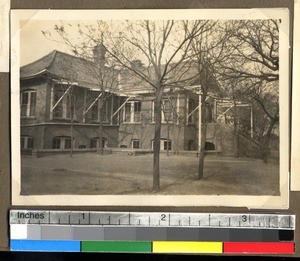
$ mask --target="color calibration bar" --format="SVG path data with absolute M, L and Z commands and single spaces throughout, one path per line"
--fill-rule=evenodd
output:
M 104 212 L 72 211 L 12 210 L 10 214 L 10 247 L 12 251 L 74 252 L 111 252 L 126 253 L 130 252 L 149 253 L 183 253 L 230 254 L 295 254 L 294 238 L 295 224 L 295 215 L 256 214 L 188 213 Z
M 259 229 L 205 228 L 151 227 L 106 227 L 63 225 L 42 225 L 20 224 L 12 224 L 10 231 L 12 251 L 52 251 L 57 252 L 61 251 L 66 252 L 125 252 L 180 253 L 241 253 L 264 254 L 294 254 L 294 230 Z
M 294 254 L 295 250 L 295 246 L 293 242 L 231 242 L 208 242 L 164 241 L 158 241 L 150 242 L 144 241 L 137 242 L 115 241 L 74 241 L 52 240 L 11 240 L 11 251 L 27 251 L 60 252 L 104 252 L 108 253 L 112 252 L 123 253 L 192 253 L 215 254 L 276 254 Z

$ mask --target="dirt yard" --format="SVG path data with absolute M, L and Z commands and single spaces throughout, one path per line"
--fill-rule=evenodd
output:
M 100 195 L 109 194 L 113 195 L 138 194 L 150 194 L 152 187 L 152 173 L 153 155 L 132 156 L 115 154 L 101 156 L 92 153 L 90 154 L 76 154 L 71 157 L 67 155 L 58 155 L 39 158 L 22 157 L 21 195 L 64 194 L 73 194 Z M 209 155 L 205 159 L 204 179 L 197 180 L 198 157 L 192 156 L 171 155 L 171 156 L 161 155 L 160 168 L 160 177 L 161 189 L 158 194 L 171 195 L 266 195 L 279 195 L 279 164 L 275 161 L 265 165 L 262 160 L 239 158 L 223 158 Z

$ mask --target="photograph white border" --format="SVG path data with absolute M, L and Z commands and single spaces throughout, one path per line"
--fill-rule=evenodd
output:
M 289 205 L 289 137 L 290 123 L 289 116 L 290 92 L 289 88 L 290 84 L 289 51 L 289 10 L 286 8 L 268 8 L 264 9 L 151 9 L 151 11 L 145 9 L 127 10 L 11 10 L 11 91 L 11 152 L 12 174 L 12 205 L 22 205 L 30 206 L 41 205 L 86 206 L 174 206 L 179 207 L 187 206 L 191 207 L 210 206 L 246 207 L 250 209 L 288 209 Z M 158 19 L 173 19 L 177 20 L 184 19 L 212 19 L 216 20 L 231 19 L 231 20 L 238 19 L 281 19 L 280 28 L 280 42 L 279 47 L 280 59 L 279 80 L 280 92 L 279 96 L 280 110 L 280 196 L 244 196 L 238 195 L 180 196 L 174 195 L 170 196 L 152 195 L 44 195 L 20 196 L 21 182 L 20 149 L 20 126 L 19 93 L 20 47 L 20 21 L 33 19 L 36 20 L 78 20 L 78 17 L 84 17 L 84 20 L 118 20 L 129 19 L 133 20 Z
M 0 72 L 9 72 L 9 19 L 10 1 L 1 1 L 0 6 L 0 33 L 1 37 L 0 42 Z
M 292 87 L 293 85 L 292 92 L 292 129 L 291 152 L 291 191 L 300 191 L 300 130 L 299 100 L 300 94 L 300 77 L 299 73 L 300 67 L 300 16 L 294 15 L 294 25 L 293 48 L 293 80 Z M 294 7 L 294 14 L 300 13 L 300 0 L 295 0 Z

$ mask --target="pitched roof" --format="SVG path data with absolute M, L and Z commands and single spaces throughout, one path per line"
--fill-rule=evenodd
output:
M 34 62 L 20 68 L 20 75 L 21 79 L 25 79 L 32 78 L 45 73 L 49 74 L 54 78 L 77 82 L 80 86 L 92 89 L 99 89 L 100 84 L 99 79 L 99 73 L 93 62 L 68 54 L 55 50 Z M 104 81 L 105 89 L 121 94 L 134 94 L 151 93 L 154 91 L 154 87 L 148 82 L 140 78 L 132 71 L 128 69 L 116 70 L 105 66 Z M 185 86 L 190 86 L 203 84 L 202 78 L 204 78 L 203 75 L 197 76 L 196 66 L 184 64 L 174 67 L 165 83 L 170 86 L 175 87 L 181 83 L 181 87 L 183 82 Z M 219 96 L 222 93 L 218 83 L 214 77 L 210 84 L 210 93 L 213 93 Z M 138 69 L 149 78 L 155 74 L 154 68 L 145 66 Z M 170 68 L 175 65 L 170 64 Z M 165 65 L 162 65 L 162 71 Z M 119 73 L 121 77 L 117 77 Z
M 50 74 L 54 78 L 76 82 L 81 86 L 92 89 L 99 89 L 100 84 L 100 77 L 99 73 L 92 62 L 75 56 L 58 51 L 54 50 L 54 51 L 32 63 L 31 63 L 20 68 L 20 75 L 21 79 L 32 78 L 38 75 L 46 73 Z M 117 88 L 117 74 L 115 70 L 106 67 L 106 73 L 104 73 L 104 86 L 107 89 Z
M 27 65 L 21 67 L 20 70 L 20 75 L 21 79 L 23 78 L 32 77 L 41 73 L 45 71 L 51 64 L 55 56 L 56 52 L 57 51 L 52 51 L 52 52 L 45 56 Z
M 164 84 L 169 88 L 173 88 L 175 90 L 185 89 L 189 91 L 195 92 L 199 93 L 199 85 L 206 85 L 209 94 L 220 97 L 223 96 L 221 88 L 218 82 L 210 69 L 206 69 L 201 71 L 200 76 L 195 62 L 189 62 L 187 63 L 178 64 L 174 63 L 169 65 L 168 70 L 170 70 L 165 80 Z M 136 75 L 136 73 L 128 69 L 123 69 L 121 72 L 121 82 L 120 87 L 123 92 L 128 93 L 132 92 L 135 93 L 149 93 L 154 91 L 155 87 L 151 85 L 151 83 L 144 80 Z M 145 75 L 149 79 L 155 79 L 155 69 L 151 66 L 145 66 L 143 67 L 139 67 L 136 69 L 138 73 Z M 163 72 L 165 68 L 165 65 L 161 65 L 160 71 Z

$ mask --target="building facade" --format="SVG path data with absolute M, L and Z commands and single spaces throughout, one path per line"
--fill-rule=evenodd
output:
M 155 95 L 149 89 L 137 88 L 127 83 L 127 88 L 120 84 L 120 75 L 113 71 L 106 80 L 106 87 L 100 90 L 96 80 L 89 75 L 89 71 L 84 60 L 58 51 L 53 52 L 35 62 L 22 67 L 20 71 L 20 105 L 21 127 L 21 146 L 22 154 L 37 154 L 76 151 L 95 151 L 99 146 L 99 137 L 102 136 L 102 145 L 106 151 L 131 151 L 152 152 L 153 146 L 155 119 Z M 199 126 L 199 94 L 188 88 L 181 88 L 173 90 L 166 91 L 163 97 L 162 106 L 161 150 L 177 153 L 187 151 L 197 151 L 199 142 L 198 138 Z M 206 149 L 229 157 L 234 154 L 235 140 L 232 126 L 223 120 L 228 112 L 220 98 L 212 95 L 207 98 L 206 105 L 206 116 L 207 128 Z

